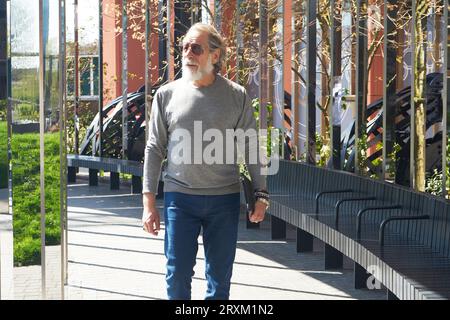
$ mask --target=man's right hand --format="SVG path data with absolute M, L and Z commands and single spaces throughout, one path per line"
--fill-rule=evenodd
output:
M 144 230 L 149 233 L 153 235 L 157 236 L 160 229 L 160 216 L 158 210 L 155 208 L 152 208 L 148 209 L 144 209 L 142 218 L 143 226 Z
M 160 229 L 160 217 L 159 212 L 155 204 L 155 195 L 151 193 L 145 193 L 143 196 L 143 206 L 144 208 L 142 217 L 143 229 L 147 232 L 153 235 L 157 236 Z

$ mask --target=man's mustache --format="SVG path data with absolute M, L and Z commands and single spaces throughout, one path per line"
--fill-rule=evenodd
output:
M 186 64 L 193 65 L 198 66 L 198 65 L 195 61 L 187 59 L 183 59 L 182 61 L 183 65 L 188 65 Z

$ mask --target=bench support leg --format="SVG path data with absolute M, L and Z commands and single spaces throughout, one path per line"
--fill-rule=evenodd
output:
M 299 228 L 297 228 L 297 252 L 312 252 L 313 250 L 313 235 Z
M 98 170 L 94 169 L 89 169 L 89 186 L 98 186 Z
M 285 239 L 286 237 L 286 222 L 279 218 L 272 215 L 271 216 L 271 239 Z
M 343 254 L 339 251 L 337 250 L 333 247 L 327 244 L 325 244 L 324 258 L 325 262 L 325 270 L 332 269 L 342 269 L 343 267 Z
M 115 172 L 110 172 L 110 189 L 113 190 L 119 190 L 120 186 L 120 182 L 119 173 Z
M 354 263 L 354 285 L 355 289 L 358 289 L 367 288 L 367 282 L 369 278 L 371 275 L 368 273 L 366 271 L 361 265 L 355 262 Z
M 132 176 L 132 194 L 138 194 L 142 193 L 142 181 L 141 177 L 137 176 Z
M 388 289 L 386 289 L 386 299 L 389 300 L 399 300 L 399 298 L 395 295 Z
M 75 167 L 68 167 L 68 183 L 74 183 L 76 182 L 76 178 L 77 168 Z

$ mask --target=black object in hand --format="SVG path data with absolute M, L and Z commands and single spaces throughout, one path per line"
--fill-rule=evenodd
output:
M 255 201 L 254 190 L 253 186 L 252 181 L 242 174 L 240 174 L 240 177 L 241 183 L 243 187 L 247 209 L 247 212 L 253 213 L 255 206 Z

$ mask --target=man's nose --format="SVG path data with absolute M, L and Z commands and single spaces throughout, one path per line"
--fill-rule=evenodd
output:
M 192 51 L 192 47 L 190 46 L 186 49 L 188 50 L 183 50 L 183 54 L 188 57 L 193 57 L 194 55 Z

